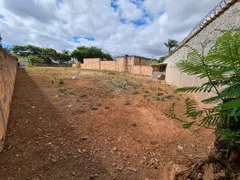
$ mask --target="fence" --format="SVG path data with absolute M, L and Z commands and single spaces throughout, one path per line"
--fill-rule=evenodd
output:
M 17 61 L 13 60 L 11 56 L 0 46 L 0 151 L 2 150 L 3 146 L 3 141 L 5 137 L 5 134 L 7 126 L 10 109 L 10 106 L 14 89 L 15 78 L 17 69 Z

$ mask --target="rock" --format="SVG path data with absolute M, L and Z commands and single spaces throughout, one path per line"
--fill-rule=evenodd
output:
M 137 172 L 139 170 L 136 168 L 130 167 L 126 168 L 131 171 Z
M 191 147 L 193 148 L 197 147 L 196 146 L 192 144 Z
M 197 175 L 197 179 L 202 179 L 203 178 L 203 174 L 202 173 L 198 173 Z
M 71 108 L 72 106 L 73 105 L 68 105 L 68 108 Z
M 87 140 L 87 139 L 86 135 L 85 137 L 82 137 L 79 139 L 83 140 Z
M 115 147 L 114 146 L 113 151 L 117 151 L 117 147 Z
M 183 147 L 178 145 L 178 149 L 181 150 L 183 150 Z
M 98 174 L 92 174 L 94 175 L 90 175 L 89 178 L 91 180 L 96 179 L 94 178 L 98 177 Z

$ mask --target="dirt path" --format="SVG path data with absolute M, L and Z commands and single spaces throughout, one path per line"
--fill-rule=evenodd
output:
M 140 85 L 136 87 L 127 80 L 129 88 L 122 84 L 114 86 L 114 78 L 117 82 L 127 78 L 137 82 L 146 81 L 135 77 L 115 76 L 111 74 L 92 73 L 83 71 L 75 81 L 71 80 L 71 75 L 77 73 L 70 70 L 59 72 L 58 70 L 34 69 L 28 74 L 23 69 L 19 69 L 16 82 L 15 91 L 12 104 L 4 152 L 0 154 L 0 179 L 77 179 L 84 180 L 90 179 L 109 180 L 116 179 L 147 180 L 168 179 L 173 164 L 189 164 L 192 158 L 206 156 L 207 147 L 211 145 L 208 138 L 212 139 L 211 132 L 204 130 L 194 136 L 191 131 L 183 130 L 178 122 L 170 121 L 163 113 L 173 100 L 166 98 L 160 102 L 151 100 L 150 94 L 157 93 L 153 83 Z M 59 76 L 64 76 L 64 85 L 59 85 L 53 72 Z M 173 97 L 179 99 L 178 106 L 183 110 L 181 97 Z M 167 87 L 162 87 L 168 95 L 172 90 Z

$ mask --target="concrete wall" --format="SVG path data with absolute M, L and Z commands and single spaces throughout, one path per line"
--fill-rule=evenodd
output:
M 100 69 L 100 63 L 101 59 L 99 58 L 86 58 L 85 60 L 84 58 L 84 63 L 82 64 L 81 65 L 82 68 L 88 69 L 92 69 L 96 70 Z
M 134 65 L 134 69 L 133 73 L 135 74 L 150 75 L 152 74 L 152 70 L 151 66 L 146 66 L 138 65 Z
M 142 57 L 134 56 L 129 56 L 126 62 L 126 57 L 122 56 L 123 57 L 118 57 L 117 56 L 116 61 L 104 61 L 100 58 L 90 58 L 84 59 L 84 63 L 82 65 L 81 63 L 81 68 L 87 69 L 104 70 L 108 70 L 121 72 L 125 72 L 137 74 L 147 75 L 151 75 L 152 69 L 148 64 L 150 64 L 150 60 Z
M 3 146 L 3 141 L 4 139 L 7 126 L 10 109 L 10 106 L 14 89 L 15 78 L 17 69 L 17 61 L 13 60 L 11 56 L 0 46 L 0 151 L 2 150 Z
M 201 44 L 199 43 L 203 43 L 206 41 L 210 40 L 211 42 L 207 45 L 205 50 L 205 54 L 207 54 L 210 49 L 214 44 L 218 38 L 220 35 L 221 37 L 221 32 L 215 30 L 218 29 L 225 30 L 229 30 L 233 28 L 233 27 L 238 28 L 240 27 L 240 1 L 238 1 L 238 2 L 234 4 L 227 10 L 213 21 L 209 24 L 197 34 L 189 40 L 186 44 L 187 45 L 201 52 Z M 206 79 L 199 79 L 193 76 L 189 76 L 186 74 L 182 73 L 177 69 L 176 64 L 178 62 L 187 58 L 187 55 L 190 50 L 185 46 L 184 46 L 180 48 L 169 57 L 166 59 L 164 63 L 168 63 L 167 69 L 166 72 L 166 82 L 171 85 L 178 87 L 200 85 L 205 82 L 206 82 Z M 200 101 L 204 99 L 213 95 L 214 94 L 208 93 L 197 93 L 196 95 L 195 93 L 195 98 L 199 101 Z

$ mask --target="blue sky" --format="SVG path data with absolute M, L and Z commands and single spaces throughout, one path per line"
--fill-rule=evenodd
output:
M 43 47 L 51 47 L 60 51 L 64 49 L 72 50 L 78 46 L 96 46 L 115 56 L 126 54 L 132 54 L 149 57 L 158 57 L 167 54 L 167 49 L 163 44 L 170 38 L 175 39 L 179 41 L 183 40 L 200 19 L 202 19 L 220 0 L 203 0 L 199 1 L 195 0 L 181 0 L 181 4 L 175 0 L 100 0 L 31 0 L 19 0 L 15 1 L 5 0 L 0 0 L 0 31 L 3 37 L 3 43 L 9 45 L 22 45 L 31 44 Z

